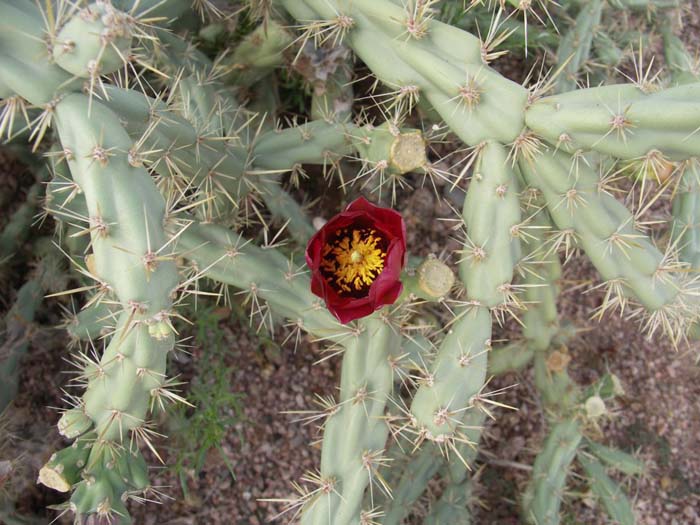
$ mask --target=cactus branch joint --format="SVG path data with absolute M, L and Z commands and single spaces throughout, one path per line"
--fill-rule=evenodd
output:
M 400 214 L 392 209 L 377 207 L 361 197 L 354 201 L 342 212 L 336 215 L 317 232 L 309 242 L 306 251 L 306 261 L 312 275 L 311 288 L 313 293 L 324 300 L 328 309 L 340 322 L 345 324 L 368 315 L 385 305 L 393 304 L 399 296 L 403 288 L 399 277 L 406 262 L 406 230 L 404 221 Z

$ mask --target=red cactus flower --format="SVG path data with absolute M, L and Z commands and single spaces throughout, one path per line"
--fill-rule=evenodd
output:
M 378 207 L 361 197 L 351 203 L 345 210 L 328 221 L 309 241 L 306 251 L 306 262 L 311 271 L 311 290 L 317 296 L 323 298 L 329 311 L 343 324 L 368 315 L 385 305 L 394 303 L 402 291 L 400 275 L 406 261 L 406 229 L 403 219 L 399 213 L 391 209 Z

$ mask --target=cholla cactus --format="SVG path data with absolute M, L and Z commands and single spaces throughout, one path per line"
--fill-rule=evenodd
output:
M 209 280 L 243 293 L 253 322 L 273 329 L 281 317 L 298 336 L 303 330 L 344 357 L 339 395 L 305 416 L 323 429 L 321 465 L 283 510 L 312 525 L 399 524 L 435 474 L 444 479 L 445 491 L 427 516 L 426 523 L 468 523 L 473 480 L 469 476 L 486 416 L 491 416 L 487 377 L 534 364 L 536 384 L 552 424 L 522 502 L 524 520 L 556 525 L 567 476 L 576 458 L 610 516 L 622 524 L 634 519 L 628 502 L 605 472 L 606 465 L 634 475 L 642 470 L 634 458 L 596 443 L 591 432 L 616 393 L 611 377 L 585 390 L 568 377 L 566 342 L 576 331 L 560 321 L 556 308 L 562 257 L 581 249 L 603 277 L 605 293 L 599 316 L 611 310 L 634 313 L 652 336 L 662 333 L 678 345 L 695 333 L 698 317 L 696 214 L 700 113 L 696 63 L 670 32 L 663 33 L 673 81 L 667 88 L 642 73 L 635 82 L 576 89 L 594 54 L 617 49 L 603 43 L 611 31 L 598 31 L 606 9 L 634 9 L 642 2 L 596 2 L 564 6 L 575 21 L 558 45 L 559 75 L 524 87 L 498 74 L 490 64 L 503 54 L 499 46 L 516 33 L 529 42 L 527 23 L 555 7 L 553 2 L 507 1 L 516 14 L 500 32 L 505 1 L 484 3 L 499 9 L 488 32 L 479 37 L 438 21 L 435 0 L 279 0 L 254 4 L 265 21 L 228 53 L 212 61 L 176 33 L 177 24 L 220 14 L 208 0 L 97 0 L 83 4 L 0 0 L 0 135 L 28 138 L 35 149 L 49 140 L 52 176 L 45 199 L 88 296 L 83 310 L 66 323 L 78 348 L 81 340 L 106 339 L 101 356 L 80 349 L 73 355 L 85 393 L 64 410 L 57 427 L 73 444 L 53 455 L 38 475 L 41 483 L 72 495 L 66 507 L 81 522 L 131 523 L 126 502 L 155 494 L 140 450 L 147 446 L 156 456 L 154 420 L 169 402 L 186 402 L 166 373 L 167 356 L 175 346 L 179 303 Z M 395 212 L 349 209 L 318 235 L 303 206 L 284 188 L 283 173 L 297 187 L 310 177 L 395 203 L 410 186 L 411 171 L 424 180 L 468 189 L 455 229 L 462 245 L 454 255 L 461 282 L 434 256 L 398 278 L 404 264 L 403 231 L 381 232 Z M 673 227 L 665 247 L 642 228 L 643 201 L 630 210 L 612 195 L 619 174 L 634 175 L 647 199 L 650 184 L 663 190 L 677 179 Z M 309 122 L 279 124 L 271 73 L 288 64 L 314 88 Z M 352 118 L 353 53 L 377 77 L 370 97 L 382 119 Z M 411 319 L 424 300 L 444 305 L 454 317 L 433 333 L 417 335 Z M 436 162 L 430 148 L 451 133 L 465 144 L 461 159 L 445 170 L 449 158 Z M 523 324 L 523 339 L 492 349 L 493 326 L 512 318 Z M 313 279 L 306 275 L 303 262 L 280 249 L 283 233 L 272 234 L 274 222 L 301 248 L 313 237 L 307 253 Z M 335 293 L 345 302 L 368 299 L 349 316 L 339 315 Z

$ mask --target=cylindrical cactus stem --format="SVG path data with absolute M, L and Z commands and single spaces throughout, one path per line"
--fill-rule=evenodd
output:
M 435 519 L 446 514 L 448 509 L 456 502 L 468 482 L 467 477 L 477 455 L 477 449 L 486 413 L 477 406 L 473 406 L 464 412 L 462 417 L 463 431 L 462 441 L 456 442 L 453 450 L 442 450 L 438 444 L 426 441 L 414 457 L 409 456 L 405 466 L 392 493 L 392 499 L 388 501 L 382 525 L 400 525 L 411 510 L 412 506 L 424 492 L 430 480 L 439 472 L 448 482 L 444 494 L 434 509 Z M 437 510 L 445 506 L 445 510 Z M 442 523 L 438 520 L 434 523 Z
M 648 471 L 647 466 L 644 461 L 630 454 L 617 449 L 611 448 L 586 438 L 585 442 L 587 450 L 608 467 L 628 476 L 636 476 L 643 475 Z
M 440 345 L 437 356 L 413 399 L 411 406 L 411 414 L 414 419 L 419 442 L 428 439 L 448 444 L 458 442 L 464 433 L 462 414 L 467 408 L 473 397 L 479 393 L 485 381 L 488 355 L 491 342 L 491 317 L 488 309 L 481 306 L 472 306 L 463 309 Z
M 519 301 L 511 285 L 515 268 L 521 257 L 521 252 L 518 226 L 521 220 L 517 181 L 508 158 L 506 147 L 494 142 L 487 142 L 480 145 L 463 209 L 463 217 L 466 228 L 466 242 L 460 254 L 460 276 L 466 287 L 468 299 L 488 308 L 517 308 Z
M 114 293 L 121 309 L 113 336 L 98 363 L 86 356 L 78 359 L 82 362 L 81 377 L 88 386 L 83 400 L 84 413 L 94 422 L 97 439 L 93 445 L 84 474 L 93 477 L 95 482 L 80 482 L 72 498 L 73 508 L 80 516 L 95 514 L 102 518 L 127 516 L 123 500 L 131 488 L 118 477 L 98 472 L 100 464 L 108 468 L 111 460 L 131 468 L 135 458 L 123 445 L 133 440 L 148 441 L 147 421 L 151 408 L 169 399 L 170 392 L 165 377 L 166 358 L 174 343 L 174 332 L 170 325 L 172 297 L 179 281 L 163 227 L 165 216 L 165 203 L 146 169 L 131 163 L 128 154 L 135 144 L 122 127 L 119 117 L 100 103 L 80 94 L 65 96 L 56 106 L 56 124 L 62 147 L 74 181 L 84 194 L 88 210 L 92 252 L 88 266 L 102 294 Z
M 488 371 L 489 375 L 497 376 L 512 372 L 518 371 L 526 367 L 532 360 L 534 356 L 534 349 L 524 340 L 519 340 L 491 350 L 488 365 Z
M 668 19 L 665 23 L 661 24 L 661 32 L 663 37 L 664 51 L 667 66 L 671 72 L 671 79 L 673 84 L 678 85 L 690 84 L 700 82 L 700 59 L 691 55 L 680 38 L 673 33 L 673 26 Z
M 232 53 L 218 61 L 218 66 L 224 73 L 225 82 L 245 87 L 249 87 L 267 76 L 284 63 L 284 52 L 293 42 L 292 36 L 288 30 L 272 19 L 268 19 L 245 37 L 242 41 L 238 43 Z
M 0 233 L 0 269 L 10 258 L 28 237 L 29 235 L 36 210 L 41 200 L 44 189 L 44 184 L 38 181 L 28 190 L 25 202 L 21 204 L 9 219 Z
M 681 261 L 688 264 L 690 271 L 694 273 L 700 271 L 700 160 L 692 159 L 680 165 L 680 182 L 674 197 L 672 211 L 673 216 L 672 231 L 672 241 Z
M 549 212 L 558 229 L 581 246 L 603 278 L 608 282 L 609 292 L 600 310 L 601 315 L 609 308 L 624 307 L 627 297 L 635 299 L 645 307 L 650 314 L 647 326 L 650 332 L 662 326 L 675 341 L 681 338 L 686 329 L 689 315 L 684 299 L 685 294 L 682 286 L 673 274 L 674 267 L 654 245 L 647 236 L 636 229 L 634 217 L 627 209 L 606 191 L 605 185 L 592 168 L 588 167 L 584 162 L 560 152 L 540 154 L 530 161 L 520 161 L 521 170 L 528 183 L 541 191 Z
M 535 461 L 531 480 L 523 498 L 523 516 L 526 522 L 538 525 L 558 525 L 560 520 L 559 509 L 565 488 L 566 478 L 582 437 L 580 425 L 575 419 L 565 419 L 555 424 L 546 439 L 542 450 L 538 455 Z
M 197 272 L 216 281 L 244 290 L 249 290 L 252 295 L 265 301 L 274 312 L 293 321 L 297 327 L 320 339 L 338 342 L 347 337 L 347 328 L 339 324 L 310 291 L 310 279 L 299 267 L 276 250 L 260 248 L 247 241 L 239 235 L 223 227 L 195 223 L 188 227 L 178 238 L 177 248 L 184 256 L 195 264 Z
M 637 522 L 632 506 L 622 487 L 608 476 L 605 469 L 601 463 L 594 458 L 583 453 L 579 453 L 577 457 L 578 461 L 583 468 L 590 488 L 593 493 L 602 503 L 608 515 L 614 523 L 621 525 L 635 525 Z
M 53 45 L 53 61 L 71 74 L 83 78 L 95 78 L 100 75 L 113 73 L 122 67 L 130 54 L 133 41 L 132 30 L 132 18 L 127 14 L 117 9 L 109 2 L 95 1 L 76 11 L 57 31 Z
M 604 5 L 603 0 L 594 0 L 581 4 L 581 8 L 573 24 L 561 39 L 557 51 L 558 66 L 562 68 L 555 82 L 555 90 L 560 93 L 576 89 L 578 75 L 581 69 L 589 59 L 593 42 L 601 17 Z
M 671 247 L 672 251 L 678 254 L 678 260 L 687 265 L 686 271 L 688 275 L 687 280 L 692 281 L 700 271 L 700 160 L 693 158 L 679 165 L 680 180 L 674 196 L 672 210 Z M 700 327 L 695 320 L 688 331 L 688 335 L 694 339 L 700 338 Z
M 389 323 L 377 315 L 364 321 L 361 334 L 345 343 L 338 408 L 325 421 L 320 476 L 322 488 L 308 500 L 302 512 L 301 523 L 305 525 L 325 525 L 329 522 L 340 525 L 348 525 L 360 522 L 365 492 L 369 485 L 369 505 L 374 508 L 373 494 L 386 490 L 377 471 L 386 464 L 385 449 L 389 428 L 384 419 L 384 412 L 393 384 L 390 357 L 400 344 L 400 338 Z
M 95 433 L 91 432 L 75 440 L 72 445 L 53 454 L 45 465 L 40 469 L 39 476 L 39 482 L 56 490 L 63 492 L 67 492 L 82 479 L 81 475 L 87 463 L 90 452 L 94 441 L 97 437 Z
M 522 317 L 523 325 L 523 334 L 528 343 L 528 347 L 536 351 L 544 351 L 548 349 L 552 340 L 560 329 L 557 306 L 557 301 L 560 289 L 559 283 L 562 273 L 561 265 L 558 254 L 547 244 L 548 236 L 552 233 L 553 225 L 549 212 L 545 209 L 539 209 L 529 218 L 527 239 L 522 243 L 526 254 L 522 264 L 523 268 L 524 298 L 527 304 L 527 308 Z
M 526 124 L 535 134 L 561 150 L 572 153 L 581 150 L 592 150 L 618 158 L 628 160 L 641 159 L 653 154 L 677 161 L 700 155 L 700 135 L 697 130 L 700 119 L 700 83 L 693 83 L 660 90 L 632 84 L 611 85 L 579 90 L 543 98 L 533 103 L 525 113 Z
M 265 170 L 286 171 L 302 164 L 323 164 L 350 154 L 354 151 L 353 138 L 358 129 L 350 123 L 331 123 L 317 120 L 305 123 L 301 125 L 280 130 L 269 131 L 257 138 L 253 145 L 252 161 L 256 168 Z
M 0 342 L 0 414 L 13 401 L 18 391 L 19 371 L 20 360 L 24 357 L 29 345 L 29 332 L 37 309 L 43 300 L 44 293 L 40 277 L 36 277 L 26 282 L 18 291 L 16 301 L 4 317 L 4 336 Z
M 383 490 L 376 473 L 385 463 L 383 456 L 388 427 L 383 418 L 385 406 L 393 387 L 393 372 L 390 359 L 399 353 L 400 337 L 387 319 L 378 313 L 361 324 L 356 333 L 348 333 L 311 295 L 308 276 L 290 269 L 284 257 L 273 250 L 265 250 L 246 243 L 239 237 L 226 229 L 211 225 L 192 225 L 180 237 L 177 245 L 208 277 L 244 289 L 254 290 L 260 299 L 265 299 L 273 311 L 297 322 L 297 326 L 317 337 L 337 342 L 344 347 L 340 400 L 326 420 L 320 473 L 317 477 L 318 490 L 301 496 L 305 503 L 301 523 L 325 525 L 330 518 L 333 524 L 356 524 L 360 518 L 365 490 L 370 483 L 370 490 Z
M 508 143 L 516 139 L 523 127 L 523 114 L 528 95 L 524 88 L 500 76 L 484 64 L 482 42 L 468 33 L 437 21 L 422 10 L 417 17 L 411 6 L 400 6 L 388 0 L 278 0 L 297 20 L 306 25 L 306 30 L 312 37 L 315 31 L 323 30 L 352 48 L 359 57 L 381 81 L 398 91 L 397 98 L 406 88 L 429 101 L 432 106 L 463 141 L 471 146 L 490 139 Z
M 49 113 L 52 111 L 53 101 L 60 93 L 79 89 L 83 81 L 52 62 L 49 47 L 44 38 L 47 29 L 39 5 L 32 2 L 16 2 L 12 0 L 1 0 L 0 6 L 0 69 L 4 86 L 37 107 L 45 107 Z M 27 83 L 28 77 L 35 80 Z
M 424 525 L 472 525 L 470 506 L 472 494 L 472 480 L 468 479 L 458 484 L 450 484 L 446 486 L 439 500 L 433 505 L 424 521 Z
M 411 507 L 424 492 L 430 480 L 434 477 L 441 467 L 443 460 L 439 447 L 431 443 L 427 443 L 415 455 L 406 457 L 406 464 L 392 490 L 392 497 L 387 500 L 381 525 L 400 525 L 411 510 Z M 394 469 L 399 467 L 391 467 Z

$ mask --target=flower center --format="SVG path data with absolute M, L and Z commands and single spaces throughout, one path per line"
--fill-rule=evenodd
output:
M 345 228 L 335 232 L 334 236 L 324 245 L 322 253 L 321 269 L 326 279 L 340 295 L 346 294 L 358 297 L 364 296 L 371 285 L 384 268 L 386 254 L 387 242 L 376 230 L 369 228 Z

